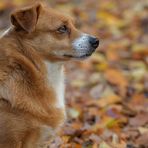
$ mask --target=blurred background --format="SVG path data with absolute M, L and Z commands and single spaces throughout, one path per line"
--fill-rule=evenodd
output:
M 82 0 L 49 0 L 50 6 L 62 12 L 75 18 L 77 27 L 86 32 L 94 35 L 100 38 L 100 46 L 94 55 L 90 58 L 82 62 L 72 62 L 65 64 L 67 76 L 66 83 L 67 84 L 66 99 L 68 119 L 64 127 L 55 138 L 50 145 L 49 148 L 148 148 L 148 1 L 146 0 Z M 10 27 L 10 21 L 9 16 L 13 9 L 22 5 L 28 1 L 26 0 L 0 0 L 0 32 Z

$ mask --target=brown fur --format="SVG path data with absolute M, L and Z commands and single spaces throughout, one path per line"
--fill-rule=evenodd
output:
M 65 110 L 61 108 L 56 108 L 55 103 L 56 99 L 55 92 L 47 83 L 47 71 L 44 64 L 43 60 L 50 60 L 51 62 L 58 61 L 69 60 L 66 58 L 64 58 L 53 55 L 53 51 L 58 51 L 62 52 L 62 49 L 67 50 L 67 52 L 71 52 L 72 48 L 70 43 L 81 34 L 77 31 L 73 24 L 71 19 L 60 14 L 51 9 L 46 8 L 43 4 L 38 3 L 31 6 L 27 7 L 20 10 L 16 10 L 11 16 L 11 20 L 13 25 L 10 29 L 8 33 L 1 37 L 0 42 L 0 148 L 38 148 L 43 141 L 42 136 L 46 130 L 46 127 L 50 127 L 52 129 L 56 129 L 64 122 L 65 118 Z M 59 34 L 56 30 L 63 23 L 68 25 L 70 29 L 70 33 L 66 35 Z

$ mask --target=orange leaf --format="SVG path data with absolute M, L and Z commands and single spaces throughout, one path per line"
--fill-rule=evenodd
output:
M 107 69 L 105 75 L 107 80 L 111 83 L 115 85 L 126 86 L 127 86 L 128 83 L 126 79 L 122 73 L 122 72 L 116 69 L 115 69 L 109 68 L 111 69 Z

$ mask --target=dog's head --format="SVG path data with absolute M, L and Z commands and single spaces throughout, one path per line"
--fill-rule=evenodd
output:
M 72 19 L 57 12 L 51 8 L 47 8 L 47 7 L 40 3 L 37 3 L 32 6 L 18 10 L 12 13 L 11 17 L 11 21 L 15 28 L 14 28 L 17 35 L 21 36 L 22 40 L 27 42 L 32 46 L 45 58 L 49 60 L 53 59 L 60 60 L 79 59 L 83 59 L 90 56 L 95 51 L 99 44 L 99 40 L 95 37 L 81 32 L 75 28 L 74 24 Z

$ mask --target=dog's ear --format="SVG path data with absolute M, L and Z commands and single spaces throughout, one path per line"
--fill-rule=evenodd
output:
M 24 9 L 18 10 L 11 14 L 11 20 L 12 24 L 16 27 L 17 30 L 23 30 L 29 33 L 34 31 L 39 17 L 41 6 L 41 4 L 37 3 L 39 4 L 36 4 L 33 6 L 25 8 Z

